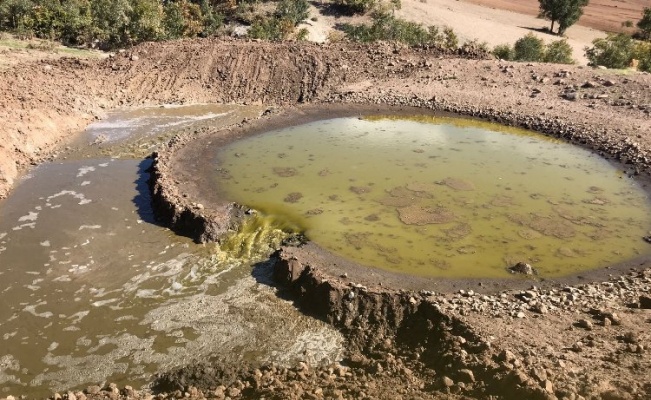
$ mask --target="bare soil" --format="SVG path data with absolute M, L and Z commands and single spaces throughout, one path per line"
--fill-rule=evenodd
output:
M 623 22 L 630 21 L 636 23 L 641 18 L 644 7 L 649 7 L 649 2 L 645 0 L 590 0 L 589 4 L 585 7 L 583 15 L 579 21 L 580 25 L 593 28 L 601 31 L 612 32 L 620 32 L 627 30 L 621 26 Z M 516 1 L 506 0 L 463 0 L 470 3 L 481 5 L 486 7 L 512 11 L 517 13 L 535 16 L 539 15 L 539 2 L 536 0 L 520 0 Z
M 302 115 L 308 118 L 321 106 L 408 107 L 434 112 L 450 112 L 532 129 L 581 145 L 618 162 L 626 176 L 650 177 L 651 161 L 651 75 L 638 73 L 621 74 L 581 67 L 500 62 L 476 52 L 453 54 L 432 50 L 412 50 L 393 44 L 360 45 L 193 40 L 142 45 L 103 61 L 58 60 L 37 62 L 0 72 L 0 169 L 2 194 L 7 193 L 20 168 L 54 155 L 55 149 L 91 119 L 100 117 L 105 109 L 121 105 L 203 102 L 264 104 L 269 108 L 265 116 L 219 132 L 207 127 L 188 132 L 172 140 L 168 149 L 156 155 L 157 165 L 152 186 L 161 218 L 175 229 L 198 240 L 214 240 L 236 225 L 243 211 L 216 198 L 204 184 L 209 177 L 201 157 L 208 148 Z M 520 281 L 520 289 L 506 290 L 477 283 L 459 283 L 454 292 L 448 287 L 405 288 L 372 273 L 344 276 L 327 259 L 310 255 L 311 246 L 286 247 L 274 256 L 277 281 L 283 289 L 278 294 L 295 298 L 297 307 L 340 328 L 349 341 L 345 364 L 314 369 L 301 365 L 290 368 L 199 363 L 162 375 L 157 381 L 160 398 L 341 398 L 412 399 L 465 398 L 508 399 L 651 399 L 651 362 L 649 340 L 651 274 L 644 259 L 624 276 L 618 269 L 576 285 L 561 281 L 542 288 L 537 281 Z M 69 393 L 67 398 L 152 398 L 150 393 L 100 386 Z

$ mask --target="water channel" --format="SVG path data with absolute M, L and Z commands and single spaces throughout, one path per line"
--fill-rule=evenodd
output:
M 253 266 L 266 258 L 283 233 L 273 228 L 255 236 L 261 239 L 235 254 L 213 245 L 199 246 L 154 223 L 146 181 L 149 162 L 144 157 L 179 130 L 199 124 L 227 126 L 260 114 L 261 109 L 253 107 L 196 105 L 184 107 L 171 106 L 117 111 L 89 127 L 56 161 L 44 164 L 30 171 L 5 201 L 0 202 L 0 376 L 0 398 L 10 394 L 44 398 L 55 391 L 108 382 L 142 387 L 154 373 L 199 360 L 294 362 L 298 360 L 312 363 L 337 361 L 341 350 L 341 336 L 331 328 L 297 312 L 292 305 L 276 296 L 266 269 Z

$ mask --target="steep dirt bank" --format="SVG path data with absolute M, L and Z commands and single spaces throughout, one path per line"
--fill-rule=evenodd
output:
M 101 61 L 68 59 L 46 60 L 0 72 L 0 118 L 3 122 L 0 131 L 0 198 L 5 197 L 20 168 L 36 163 L 51 152 L 55 146 L 72 133 L 78 131 L 92 119 L 101 117 L 106 109 L 124 106 L 170 103 L 238 103 L 291 104 L 311 101 L 328 93 L 334 89 L 376 75 L 386 75 L 393 71 L 385 71 L 385 65 L 375 62 L 393 49 L 389 46 L 371 47 L 346 44 L 326 46 L 304 43 L 299 44 L 289 43 L 277 44 L 237 41 L 203 40 L 145 44 Z M 425 54 L 440 55 L 436 50 L 427 50 Z
M 651 145 L 651 76 L 645 74 L 619 75 L 585 68 L 453 58 L 432 50 L 415 51 L 387 44 L 369 47 L 352 45 L 277 44 L 199 40 L 160 44 L 147 44 L 105 61 L 88 64 L 64 60 L 52 65 L 37 64 L 1 75 L 3 136 L 2 160 L 18 161 L 19 167 L 37 159 L 74 124 L 81 125 L 104 107 L 172 102 L 259 102 L 270 106 L 268 115 L 226 131 L 196 130 L 172 140 L 168 149 L 158 154 L 154 190 L 159 207 L 167 208 L 166 221 L 197 240 L 213 240 L 236 224 L 240 209 L 217 199 L 206 184 L 211 178 L 204 161 L 214 145 L 273 125 L 323 115 L 320 105 L 337 104 L 340 109 L 352 108 L 350 104 L 378 104 L 448 111 L 536 129 L 586 146 L 620 161 L 628 174 L 648 176 Z M 651 276 L 646 270 L 578 286 L 498 292 L 482 286 L 465 287 L 462 292 L 405 291 L 398 287 L 344 277 L 290 246 L 275 254 L 277 275 L 299 307 L 341 328 L 350 342 L 346 365 L 320 368 L 264 366 L 195 365 L 160 378 L 159 385 L 170 397 L 217 398 L 438 398 L 648 398 L 651 394 L 648 323 Z M 129 389 L 92 387 L 83 395 L 92 398 L 152 398 Z M 6 182 L 13 178 L 10 162 L 1 173 Z M 83 399 L 79 392 L 67 398 Z

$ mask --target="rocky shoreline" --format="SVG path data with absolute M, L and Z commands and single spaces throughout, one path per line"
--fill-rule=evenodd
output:
M 281 295 L 291 296 L 302 310 L 339 328 L 347 338 L 348 353 L 342 365 L 315 367 L 300 365 L 289 368 L 275 365 L 241 366 L 200 363 L 160 375 L 153 387 L 158 390 L 141 392 L 109 385 L 54 396 L 73 400 L 133 398 L 283 398 L 354 398 L 619 399 L 651 399 L 651 359 L 648 351 L 649 339 L 651 277 L 647 259 L 568 282 L 518 281 L 520 288 L 507 290 L 474 282 L 459 282 L 456 290 L 379 284 L 378 280 L 334 273 L 295 247 L 285 247 L 272 257 Z M 310 118 L 325 106 L 405 107 L 458 114 L 530 129 L 586 147 L 619 163 L 621 170 L 646 184 L 651 166 L 651 75 L 622 76 L 587 68 L 455 58 L 433 51 L 417 51 L 387 44 L 374 46 L 281 44 L 273 49 L 288 56 L 282 63 L 265 57 L 273 44 L 188 41 L 171 44 L 149 44 L 135 48 L 136 62 L 129 53 L 76 73 L 87 76 L 78 86 L 91 85 L 96 93 L 118 84 L 125 88 L 106 104 L 148 104 L 167 101 L 241 101 L 284 106 L 255 121 L 247 121 L 226 131 L 214 132 L 207 127 L 180 135 L 154 157 L 151 185 L 155 208 L 162 221 L 176 231 L 200 242 L 211 241 L 236 228 L 245 209 L 219 200 L 205 188 L 209 173 L 200 161 L 208 142 L 215 145 L 267 128 L 275 121 L 298 114 Z M 206 61 L 219 66 L 208 72 L 197 72 Z M 5 110 L 15 121 L 12 111 L 26 105 L 24 100 Z M 77 107 L 61 107 L 64 116 L 79 112 Z M 189 63 L 185 54 L 200 54 L 209 54 Z M 42 74 L 29 78 L 36 88 Z M 8 89 L 9 99 L 20 95 Z

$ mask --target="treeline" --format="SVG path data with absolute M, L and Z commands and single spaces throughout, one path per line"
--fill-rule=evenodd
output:
M 225 11 L 235 6 L 222 0 L 22 0 L 0 0 L 0 31 L 8 31 L 26 39 L 32 37 L 60 41 L 67 45 L 98 47 L 104 49 L 109 49 L 131 45 L 145 41 L 165 40 L 183 37 L 206 36 L 212 35 L 223 25 Z

